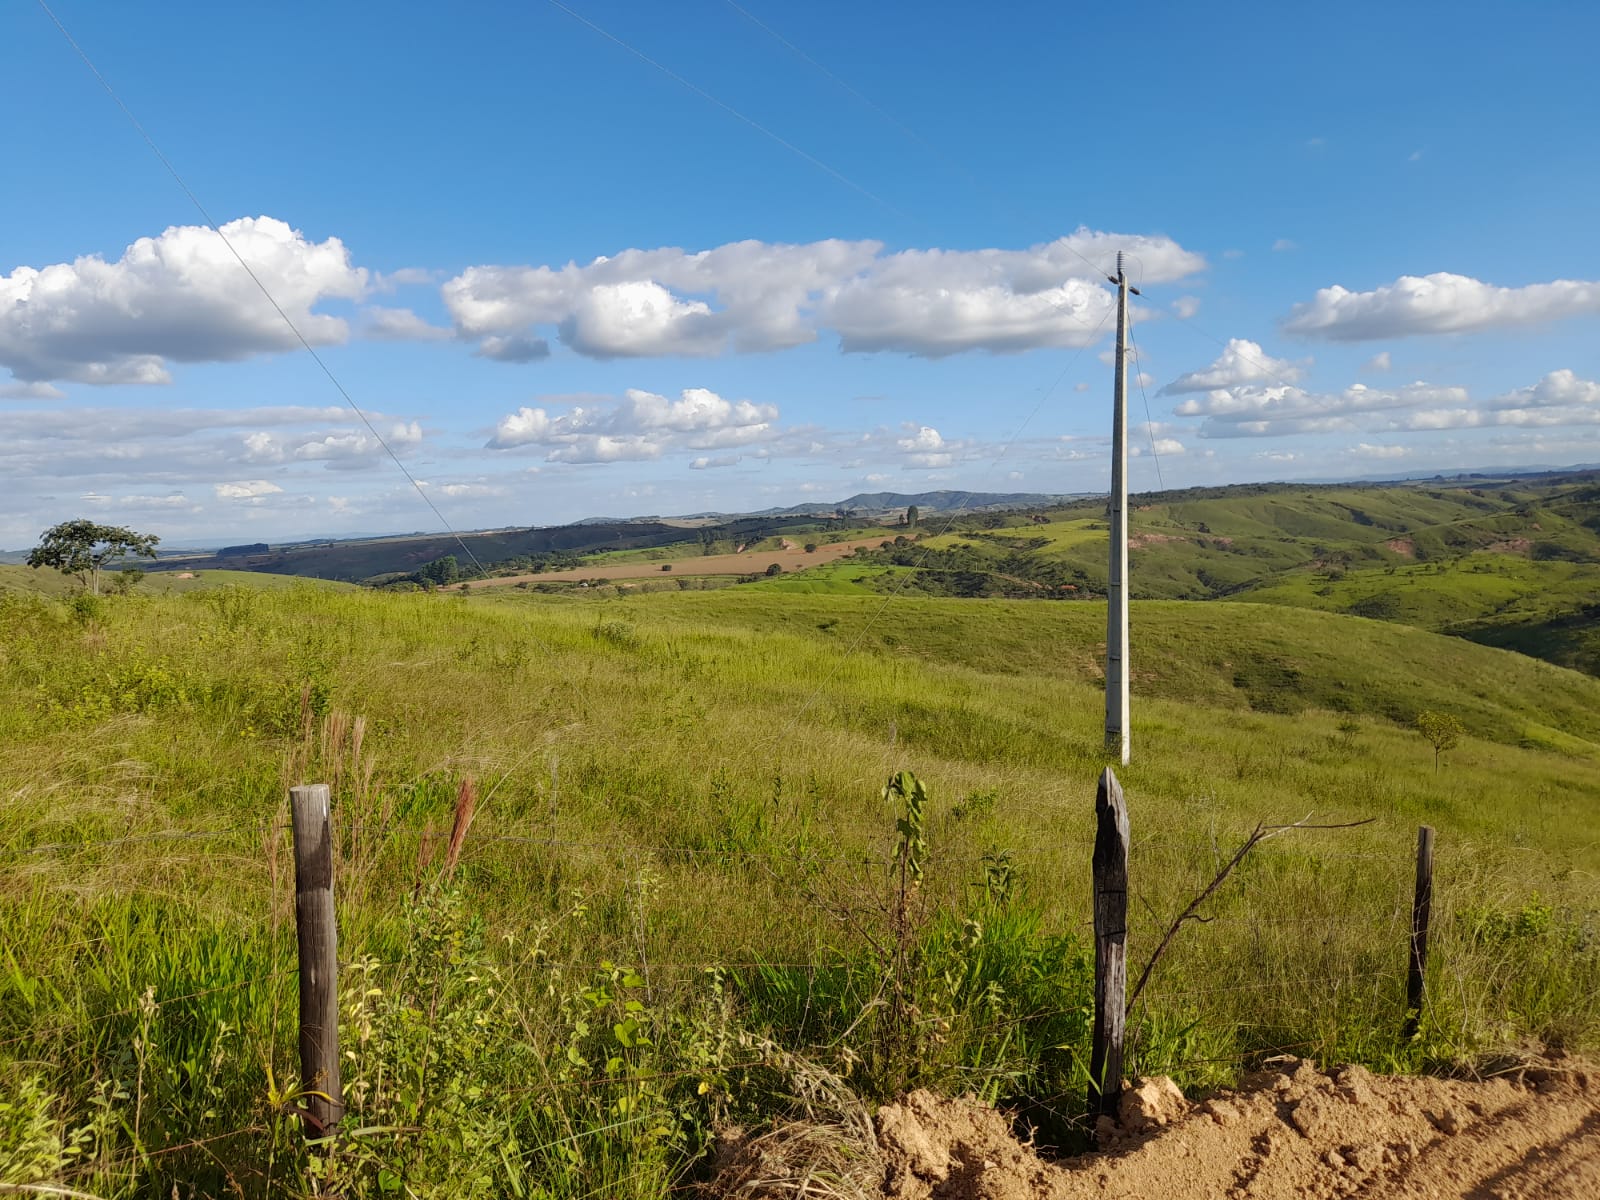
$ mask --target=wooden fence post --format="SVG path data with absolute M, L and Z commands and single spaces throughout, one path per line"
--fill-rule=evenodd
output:
M 1421 825 L 1418 836 L 1416 862 L 1416 877 L 1409 954 L 1407 986 L 1407 1013 L 1402 1037 L 1411 1038 L 1418 1033 L 1425 997 L 1425 977 L 1433 885 L 1434 847 L 1434 828 Z
M 302 1086 L 306 1089 L 304 1116 L 308 1134 L 318 1137 L 331 1133 L 344 1112 L 337 1041 L 338 1025 L 337 942 L 332 879 L 333 862 L 330 823 L 330 789 L 325 783 L 290 788 L 291 812 L 295 859 L 296 911 L 299 975 L 299 1044 Z
M 1095 957 L 1095 1012 L 1089 1088 L 1089 1109 L 1092 1114 L 1117 1117 L 1122 1084 L 1125 1021 L 1126 955 L 1129 825 L 1122 788 L 1109 766 L 1100 777 L 1096 800 L 1097 830 L 1093 854 Z

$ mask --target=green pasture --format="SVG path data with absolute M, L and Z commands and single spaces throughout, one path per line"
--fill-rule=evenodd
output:
M 95 1195 L 245 1194 L 659 1196 L 693 1176 L 715 1126 L 769 1122 L 805 1103 L 874 1102 L 915 1083 L 1029 1106 L 1047 1140 L 1071 1145 L 1086 1079 L 1088 862 L 1101 751 L 1103 605 L 796 593 L 799 575 L 714 592 L 389 594 L 302 584 L 109 597 L 96 608 L 11 588 L 0 594 L 0 797 L 0 1182 L 46 1181 Z M 1159 965 L 1132 1018 L 1135 1066 L 1202 1089 L 1269 1052 L 1411 1070 L 1469 1060 L 1530 1038 L 1581 1049 L 1599 1034 L 1600 680 L 1511 653 L 1390 623 L 1275 605 L 1151 602 L 1134 605 L 1134 761 L 1124 772 L 1134 832 L 1131 961 L 1140 967 L 1163 929 L 1258 822 L 1371 823 L 1281 835 L 1248 858 Z M 296 1114 L 293 883 L 284 789 L 313 778 L 333 785 L 349 1116 L 343 1141 L 306 1147 Z M 1439 900 L 1429 1009 L 1417 1041 L 1400 1040 L 1412 845 L 1420 822 L 1439 829 Z M 1455 714 L 1468 732 L 1439 764 L 1411 723 L 1423 708 Z M 893 771 L 912 770 L 930 792 L 918 819 L 880 793 Z M 445 845 L 463 783 L 473 780 L 477 813 L 448 874 Z M 900 892 L 888 864 L 908 846 L 912 827 L 922 882 Z

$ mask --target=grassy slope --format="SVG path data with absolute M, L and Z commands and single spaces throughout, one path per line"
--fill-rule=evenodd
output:
M 1402 625 L 1269 605 L 1145 602 L 1133 604 L 1135 689 L 1148 696 L 1221 710 L 1288 712 L 1316 708 L 1409 723 L 1423 707 L 1456 712 L 1478 736 L 1513 744 L 1552 724 L 1600 750 L 1600 681 L 1522 655 L 1449 641 Z M 958 664 L 998 677 L 1050 678 L 1096 688 L 1102 679 L 1105 607 L 1092 603 L 969 602 L 899 597 L 878 621 L 882 597 L 849 602 L 824 599 L 773 604 L 750 588 L 722 593 L 654 597 L 637 611 L 652 620 L 732 621 L 761 631 L 799 631 L 849 647 L 916 657 L 929 663 Z
M 73 1177 L 100 1194 L 166 1195 L 177 1179 L 223 1188 L 222 1161 L 248 1194 L 263 1194 L 265 1171 L 304 1171 L 291 1120 L 265 1101 L 269 1080 L 293 1076 L 292 910 L 281 820 L 285 784 L 319 776 L 335 784 L 343 956 L 391 963 L 444 934 L 405 915 L 429 826 L 444 829 L 462 776 L 484 781 L 457 888 L 489 934 L 483 967 L 500 979 L 484 1028 L 503 1032 L 478 1059 L 452 1041 L 442 1064 L 477 1092 L 458 1130 L 442 1098 L 424 1122 L 440 1132 L 439 1188 L 479 1161 L 475 1130 L 525 1149 L 529 1170 L 556 1195 L 661 1195 L 675 1160 L 645 1135 L 616 1134 L 616 1103 L 667 1105 L 666 1126 L 708 1119 L 723 1085 L 707 1030 L 705 965 L 720 963 L 734 1021 L 840 1067 L 833 1045 L 857 1019 L 858 1087 L 885 1087 L 870 991 L 838 991 L 839 964 L 864 961 L 863 940 L 808 894 L 852 907 L 870 929 L 884 874 L 848 856 L 888 852 L 895 818 L 876 793 L 891 768 L 910 767 L 930 784 L 928 892 L 960 933 L 966 913 L 988 931 L 929 957 L 1001 987 L 954 1000 L 936 980 L 919 1000 L 954 1023 L 945 1042 L 923 1046 L 925 1079 L 949 1087 L 1009 1088 L 1068 1106 L 1082 995 L 1021 929 L 1070 934 L 1085 922 L 1093 783 L 1100 768 L 1099 606 L 764 594 L 754 589 L 614 598 L 388 595 L 303 586 L 113 599 L 87 629 L 59 603 L 0 593 L 0 927 L 0 1081 L 41 1073 L 64 1118 L 88 1119 L 94 1078 L 117 1078 L 132 1095 L 134 1037 L 145 1039 L 149 1084 L 140 1136 L 163 1156 L 134 1178 Z M 1572 939 L 1600 910 L 1592 863 L 1600 835 L 1600 682 L 1532 660 L 1398 626 L 1272 605 L 1136 604 L 1135 763 L 1123 774 L 1135 821 L 1133 960 L 1257 820 L 1377 818 L 1371 826 L 1273 841 L 1233 878 L 1163 964 L 1138 1023 L 1141 1065 L 1198 1084 L 1224 1077 L 1241 1055 L 1281 1047 L 1394 1067 L 1537 1035 L 1587 1045 L 1600 1029 L 1600 965 Z M 658 1048 L 626 1060 L 686 1080 L 682 1091 L 583 1089 L 546 1073 L 574 1046 L 605 1056 L 573 1022 L 609 1031 L 601 960 L 645 968 L 644 1013 Z M 1433 1016 L 1422 1044 L 1396 1044 L 1411 840 L 1420 820 L 1441 831 Z M 1424 705 L 1458 713 L 1471 733 L 1441 769 L 1402 720 Z M 980 909 L 981 854 L 1007 850 L 1017 873 L 1009 908 Z M 347 1079 L 416 1065 L 404 1041 L 359 1046 Z M 427 1009 L 433 979 L 379 972 L 377 983 Z M 330 716 L 341 712 L 365 718 L 359 754 Z M 163 1007 L 143 1033 L 137 1002 L 148 985 Z M 581 1160 L 526 1149 L 581 1137 Z M 302 699 L 327 715 L 304 736 Z M 482 988 L 449 993 L 470 1015 Z M 366 1106 L 368 1124 L 410 1122 Z M 757 958 L 805 970 L 741 968 Z
M 196 572 L 193 579 L 178 579 L 178 572 L 149 572 L 133 589 L 138 596 L 175 595 L 241 585 L 256 590 L 280 590 L 303 586 L 317 586 L 345 590 L 355 586 L 331 581 L 309 580 L 287 575 L 273 575 L 244 571 L 208 569 Z M 60 598 L 82 590 L 77 580 L 52 570 L 36 570 L 23 566 L 0 565 L 0 592 L 8 591 Z M 102 590 L 110 593 L 115 581 L 115 572 L 106 572 L 102 578 Z
M 1132 514 L 1131 578 L 1135 599 L 1236 599 L 1376 617 L 1511 648 L 1593 673 L 1600 672 L 1600 634 L 1588 616 L 1600 602 L 1600 491 L 1591 483 L 1558 483 L 1499 488 L 1409 486 L 1296 488 L 1287 486 L 1229 488 L 1215 494 L 1147 498 Z M 1106 528 L 1099 503 L 1071 505 L 1043 524 L 1022 515 L 959 520 L 953 528 L 927 521 L 916 553 L 962 549 L 972 561 L 966 569 L 1002 571 L 1002 561 L 1018 553 L 1071 567 L 1091 591 L 1104 589 Z

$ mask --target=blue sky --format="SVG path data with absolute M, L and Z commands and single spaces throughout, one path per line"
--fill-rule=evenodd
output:
M 458 528 L 559 522 L 587 516 L 747 509 L 882 490 L 1084 491 L 1106 486 L 1112 293 L 1097 276 L 1123 248 L 1144 291 L 1136 325 L 1145 390 L 1133 390 L 1133 488 L 1600 461 L 1600 237 L 1595 233 L 1598 9 L 1586 3 L 1120 5 L 563 0 L 563 4 L 158 6 L 53 0 L 52 8 L 446 518 Z M 40 8 L 21 2 L 0 10 L 12 113 L 0 175 L 0 546 L 28 546 L 46 525 L 80 515 L 154 531 L 175 544 L 438 527 L 434 516 Z

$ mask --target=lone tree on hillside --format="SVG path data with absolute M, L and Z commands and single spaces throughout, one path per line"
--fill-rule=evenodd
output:
M 1424 710 L 1418 714 L 1415 724 L 1420 734 L 1435 748 L 1435 769 L 1437 773 L 1442 752 L 1454 749 L 1465 732 L 1465 728 L 1455 716 L 1430 710 Z
M 919 507 L 914 504 L 908 506 L 905 516 L 904 524 L 910 527 L 915 527 L 919 524 L 920 514 Z
M 138 533 L 124 527 L 102 525 L 80 519 L 58 524 L 45 532 L 38 546 L 30 552 L 27 563 L 31 568 L 51 567 L 79 580 L 91 594 L 99 595 L 99 574 L 106 566 L 131 555 L 154 559 L 159 536 Z

